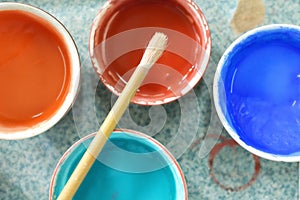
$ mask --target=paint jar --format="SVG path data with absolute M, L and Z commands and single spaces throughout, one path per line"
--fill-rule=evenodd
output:
M 79 87 L 80 71 L 80 62 L 76 46 L 70 35 L 64 26 L 56 19 L 48 13 L 38 8 L 29 5 L 18 3 L 3 3 L 0 3 L 0 45 L 1 43 L 0 72 L 0 139 L 20 139 L 32 137 L 41 133 L 47 130 L 56 124 L 66 113 L 70 108 L 75 99 Z
M 243 147 L 252 153 L 264 158 L 277 161 L 284 161 L 289 162 L 296 161 L 300 161 L 300 27 L 292 25 L 278 24 L 274 24 L 257 28 L 246 33 L 233 42 L 226 51 L 219 62 L 215 76 L 214 85 L 214 99 L 217 112 L 225 128 L 232 137 Z
M 165 199 L 176 200 L 180 200 L 187 199 L 187 190 L 184 177 L 179 165 L 175 159 L 164 146 L 154 139 L 144 134 L 130 130 L 115 130 L 106 144 L 77 191 L 73 199 L 85 200 L 104 199 L 111 199 L 126 200 L 130 199 L 141 200 Z M 90 134 L 77 142 L 67 150 L 58 163 L 53 175 L 50 187 L 49 199 L 54 200 L 56 199 L 81 158 L 85 152 L 88 146 L 95 134 Z
M 205 18 L 199 7 L 193 1 L 187 0 L 124 0 L 120 1 L 116 0 L 110 0 L 105 3 L 95 18 L 91 29 L 89 45 L 90 56 L 95 70 L 97 74 L 106 87 L 115 94 L 119 95 L 140 61 L 148 42 L 155 32 L 164 32 L 168 37 L 168 46 L 162 56 L 151 69 L 132 101 L 134 103 L 142 105 L 155 105 L 164 104 L 176 100 L 190 91 L 199 81 L 203 75 L 209 61 L 211 49 L 211 40 L 209 28 Z

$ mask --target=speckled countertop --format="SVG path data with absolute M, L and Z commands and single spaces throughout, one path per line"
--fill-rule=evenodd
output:
M 178 160 L 186 177 L 190 200 L 209 199 L 270 199 L 290 200 L 299 199 L 299 184 L 298 163 L 282 163 L 265 160 L 252 155 L 235 144 L 213 116 L 211 93 L 213 75 L 219 59 L 227 47 L 237 36 L 233 32 L 230 26 L 230 22 L 236 7 L 237 1 L 231 0 L 218 0 L 214 1 L 196 0 L 196 2 L 206 16 L 210 27 L 212 38 L 212 49 L 211 60 L 203 80 L 195 87 L 193 92 L 178 101 L 166 105 L 153 108 L 131 105 L 129 111 L 120 124 L 120 128 L 129 128 L 144 132 L 151 129 L 157 118 L 164 119 L 160 130 L 156 130 L 155 138 L 168 147 Z M 0 141 L 0 200 L 48 200 L 48 191 L 52 173 L 60 157 L 72 144 L 84 135 L 94 132 L 109 110 L 113 96 L 101 83 L 97 84 L 88 55 L 88 42 L 89 32 L 93 19 L 104 1 L 56 0 L 49 1 L 43 0 L 33 0 L 29 1 L 18 1 L 33 5 L 46 10 L 60 20 L 71 33 L 78 47 L 82 63 L 82 89 L 73 109 L 56 125 L 48 131 L 33 138 L 17 141 Z M 300 2 L 296 0 L 265 0 L 266 8 L 266 16 L 264 24 L 277 23 L 289 23 L 300 25 Z M 193 98 L 198 106 L 187 114 L 193 118 L 192 122 L 181 118 L 186 114 L 181 107 L 188 106 L 189 98 Z M 181 131 L 185 133 L 183 142 L 176 143 L 181 135 L 177 133 Z M 94 116 L 93 120 L 87 120 L 86 116 Z M 208 146 L 204 148 L 203 140 Z M 154 114 L 160 112 L 160 117 Z M 85 106 L 84 112 L 80 109 Z

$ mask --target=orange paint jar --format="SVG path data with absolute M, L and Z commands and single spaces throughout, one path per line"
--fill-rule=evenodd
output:
M 65 28 L 53 17 L 47 13 L 37 8 L 28 5 L 16 3 L 0 3 L 0 42 L 1 46 L 0 51 L 1 55 L 0 62 L 0 138 L 5 139 L 18 139 L 31 137 L 47 130 L 60 120 L 69 109 L 75 98 L 78 90 L 80 73 L 80 69 L 79 58 L 76 47 L 71 37 Z
M 167 103 L 175 100 L 189 92 L 196 85 L 203 75 L 208 63 L 211 50 L 211 41 L 209 29 L 205 18 L 200 9 L 193 1 L 181 0 L 109 0 L 101 9 L 96 17 L 92 26 L 90 37 L 90 54 L 95 70 L 103 83 L 115 94 L 119 95 L 129 79 L 139 62 L 146 47 L 147 43 L 155 32 L 163 32 L 168 36 L 169 40 L 167 49 L 159 60 L 151 69 L 144 82 L 137 92 L 132 102 L 144 105 L 155 105 Z

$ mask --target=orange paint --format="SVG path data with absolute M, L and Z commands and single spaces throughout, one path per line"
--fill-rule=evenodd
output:
M 5 128 L 26 127 L 38 124 L 52 116 L 65 99 L 67 91 L 69 87 L 70 73 L 70 59 L 67 52 L 66 47 L 62 39 L 55 30 L 53 30 L 48 23 L 37 17 L 22 11 L 0 11 L 0 71 L 0 125 Z
M 112 36 L 115 36 L 122 32 L 139 28 L 150 27 L 155 27 L 147 37 L 138 33 L 134 34 L 129 39 L 133 43 L 142 40 L 146 44 L 155 30 L 164 32 L 164 29 L 172 30 L 184 35 L 192 40 L 205 50 L 207 43 L 203 38 L 203 33 L 209 30 L 201 30 L 201 24 L 204 20 L 203 18 L 199 19 L 199 13 L 188 1 L 182 0 L 126 0 L 116 1 L 112 0 L 112 5 L 106 12 L 100 21 L 99 27 L 94 36 L 96 56 L 102 56 L 107 58 L 98 61 L 102 71 L 101 78 L 110 89 L 111 85 L 120 93 L 130 76 L 123 77 L 129 70 L 131 74 L 134 68 L 138 65 L 145 49 L 134 49 L 121 55 L 110 63 L 104 61 L 109 59 L 108 57 L 115 54 L 116 50 L 124 45 L 128 42 L 102 44 L 103 42 Z M 198 50 L 187 43 L 181 42 L 175 49 L 180 48 L 179 52 L 185 51 L 185 56 L 166 50 L 163 55 L 150 71 L 147 77 L 148 81 L 153 82 L 144 84 L 138 91 L 134 101 L 138 98 L 140 102 L 145 101 L 141 104 L 152 104 L 157 101 L 181 95 L 181 89 L 185 87 L 194 76 L 198 73 L 198 69 L 195 65 L 199 58 L 196 56 L 202 49 Z M 167 33 L 169 40 L 169 47 L 179 42 L 171 35 Z M 171 72 L 161 64 L 175 70 L 177 76 L 169 76 Z M 123 83 L 118 83 L 120 76 L 124 79 Z M 99 44 L 104 46 L 99 49 Z M 195 58 L 190 60 L 186 58 Z

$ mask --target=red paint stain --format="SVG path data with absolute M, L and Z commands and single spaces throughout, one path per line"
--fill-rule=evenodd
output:
M 209 163 L 210 175 L 214 182 L 218 185 L 225 190 L 232 191 L 239 191 L 244 190 L 252 185 L 256 180 L 259 174 L 260 170 L 260 160 L 258 156 L 252 154 L 254 161 L 254 173 L 251 178 L 246 184 L 239 186 L 236 187 L 228 186 L 220 182 L 216 177 L 213 172 L 213 163 L 215 158 L 220 151 L 225 147 L 229 147 L 233 149 L 234 150 L 236 146 L 239 146 L 235 141 L 231 139 L 227 139 L 216 145 L 215 145 L 210 154 L 209 159 Z

